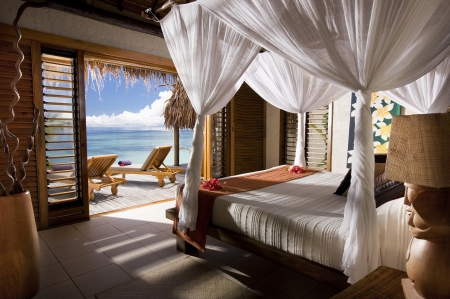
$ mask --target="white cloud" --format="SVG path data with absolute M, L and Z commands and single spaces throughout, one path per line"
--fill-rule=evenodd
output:
M 172 91 L 163 91 L 158 94 L 160 98 L 156 100 L 149 107 L 148 105 L 136 113 L 125 111 L 122 113 L 117 115 L 113 114 L 111 115 L 87 116 L 86 119 L 86 123 L 87 127 L 121 127 L 137 129 L 141 128 L 149 129 L 150 127 L 153 129 L 164 129 L 164 118 L 163 116 L 165 101 L 171 97 Z

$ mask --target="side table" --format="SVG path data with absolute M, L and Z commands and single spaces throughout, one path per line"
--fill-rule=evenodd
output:
M 407 278 L 406 272 L 384 266 L 381 266 L 359 281 L 333 297 L 331 299 L 348 299 L 353 298 L 358 299 L 363 298 L 367 299 L 371 298 L 374 299 L 379 298 L 388 299 L 405 299 L 400 279 Z

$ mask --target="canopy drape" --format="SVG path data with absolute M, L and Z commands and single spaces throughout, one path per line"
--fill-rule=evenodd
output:
M 322 107 L 332 102 L 349 91 L 334 84 L 312 76 L 298 66 L 291 63 L 277 55 L 269 52 L 265 52 L 258 55 L 244 74 L 243 78 L 249 86 L 265 100 L 276 107 L 289 112 L 298 114 L 298 132 L 294 165 L 306 166 L 304 149 L 305 147 L 305 113 Z
M 354 283 L 378 267 L 380 263 L 378 234 L 372 177 L 374 170 L 370 100 L 372 92 L 391 89 L 410 83 L 432 70 L 450 54 L 450 7 L 447 0 L 413 1 L 408 0 L 382 1 L 324 0 L 320 1 L 302 0 L 281 0 L 273 1 L 243 0 L 239 1 L 199 0 L 198 2 L 240 33 L 266 49 L 279 55 L 289 61 L 298 65 L 313 75 L 357 92 L 357 105 L 355 123 L 355 139 L 351 186 L 348 194 L 343 223 L 340 232 L 346 241 L 343 258 L 344 273 L 349 276 L 349 282 Z
M 228 26 L 206 10 L 196 2 L 180 6 L 174 5 L 168 15 L 160 22 L 168 48 L 179 76 L 185 88 L 187 94 L 198 116 L 195 124 L 191 158 L 186 170 L 186 179 L 183 194 L 183 199 L 179 215 L 179 229 L 183 231 L 187 229 L 195 230 L 196 226 L 198 206 L 198 190 L 200 182 L 203 146 L 203 135 L 205 116 L 215 113 L 225 106 L 239 88 L 242 83 L 241 77 L 261 48 Z
M 450 106 L 450 57 L 448 57 L 434 69 L 425 75 L 413 82 L 401 87 L 381 92 L 391 99 L 405 107 L 412 110 L 417 113 L 421 114 L 436 113 L 445 113 Z

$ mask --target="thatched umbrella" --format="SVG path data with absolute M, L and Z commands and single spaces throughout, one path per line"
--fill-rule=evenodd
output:
M 179 77 L 177 77 L 177 80 L 172 91 L 173 91 L 171 98 L 166 101 L 164 113 L 165 123 L 166 129 L 174 129 L 174 165 L 179 165 L 179 129 L 192 129 L 194 128 L 197 115 L 195 111 L 192 106 L 190 101 Z

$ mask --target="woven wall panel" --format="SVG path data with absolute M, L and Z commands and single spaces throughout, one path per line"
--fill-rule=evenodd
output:
M 21 65 L 22 77 L 16 86 L 19 92 L 20 100 L 14 107 L 15 117 L 14 121 L 7 128 L 20 139 L 19 147 L 14 156 L 14 164 L 16 168 L 21 161 L 28 142 L 28 136 L 32 129 L 33 109 L 33 90 L 32 81 L 31 50 L 29 45 L 21 45 L 20 47 L 26 57 Z M 4 122 L 9 118 L 9 105 L 14 99 L 14 94 L 10 87 L 10 84 L 16 75 L 15 65 L 18 55 L 14 49 L 12 43 L 8 40 L 4 40 L 0 39 L 0 119 Z M 35 152 L 30 153 L 30 162 L 25 166 L 26 172 L 26 177 L 23 184 L 24 188 L 30 191 L 36 221 L 38 222 L 39 213 L 37 177 Z M 10 184 L 3 170 L 6 164 L 6 156 L 2 149 L 0 152 L 0 180 L 5 187 Z M 13 145 L 12 140 L 7 138 L 10 147 Z
M 244 83 L 240 89 L 236 94 L 234 98 L 234 109 L 233 113 L 234 127 L 234 174 L 240 174 L 264 169 L 264 100 L 257 94 L 246 84 Z

